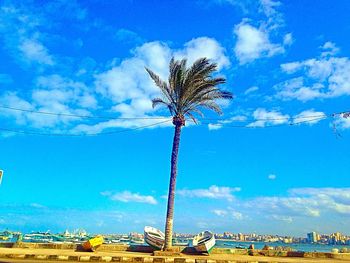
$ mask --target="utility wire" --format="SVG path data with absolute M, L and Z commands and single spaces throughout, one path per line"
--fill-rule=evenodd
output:
M 104 119 L 111 120 L 115 119 L 128 120 L 134 120 L 141 119 L 139 120 L 158 119 L 166 119 L 170 117 L 116 117 L 112 117 L 97 115 L 84 115 L 74 114 L 60 113 L 41 111 L 11 107 L 7 106 L 0 106 L 0 108 L 10 110 L 30 113 L 48 115 L 68 117 L 72 117 L 92 119 Z M 305 119 L 328 116 L 329 117 L 334 117 L 343 114 L 349 114 L 350 111 L 344 111 L 342 112 L 338 112 L 330 114 L 323 114 L 308 116 L 304 116 L 296 117 L 299 119 Z M 280 118 L 268 118 L 254 119 L 251 121 L 270 121 L 289 120 L 291 117 L 282 117 Z M 217 118 L 203 118 L 202 116 L 201 120 L 225 121 L 238 122 L 245 122 L 249 120 L 236 120 Z
M 303 123 L 308 123 L 329 118 L 333 118 L 339 116 L 341 116 L 345 118 L 349 118 L 350 111 L 343 111 L 330 114 L 322 114 L 310 116 L 291 117 L 275 118 L 256 119 L 250 120 L 239 120 L 207 118 L 200 118 L 200 120 L 215 120 L 219 123 L 211 123 L 202 121 L 198 124 L 202 125 L 209 125 L 231 128 L 249 128 L 247 129 L 266 128 L 279 127 L 287 125 L 294 126 Z M 142 129 L 154 126 L 171 121 L 171 117 L 124 117 L 118 117 L 96 116 L 70 114 L 39 111 L 10 107 L 4 106 L 0 106 L 0 108 L 24 112 L 40 114 L 60 116 L 73 117 L 87 118 L 92 119 L 106 119 L 111 120 L 115 119 L 128 120 L 140 120 L 159 119 L 163 119 L 164 121 L 159 122 L 148 125 L 141 126 L 133 128 L 128 128 L 121 130 L 88 134 L 56 133 L 44 133 L 31 130 L 21 130 L 5 128 L 0 127 L 0 131 L 3 131 L 17 133 L 33 135 L 52 136 L 67 136 L 71 137 L 88 136 L 96 136 L 103 135 L 114 134 L 131 131 Z M 245 122 L 253 121 L 251 122 L 264 121 L 266 122 L 271 121 L 281 121 L 283 120 L 290 121 L 287 123 L 280 123 L 269 125 L 258 126 L 250 125 L 236 125 L 228 124 L 236 121 Z M 301 119 L 301 121 L 295 122 L 295 120 L 298 120 Z M 187 120 L 191 122 L 191 119 Z
M 210 125 L 208 124 L 224 128 L 242 128 L 253 129 L 272 128 L 279 127 L 288 125 L 290 126 L 294 126 L 302 123 L 306 123 L 313 122 L 319 120 L 327 119 L 328 118 L 324 115 L 321 117 L 319 117 L 301 121 L 296 122 L 282 123 L 275 124 L 271 125 L 264 125 L 260 126 L 248 125 L 233 125 L 222 123 L 214 123 L 202 122 L 199 124 Z M 300 118 L 295 118 L 298 119 Z
M 33 131 L 12 129 L 4 128 L 0 128 L 0 131 L 10 132 L 24 134 L 33 135 L 48 136 L 71 137 L 82 137 L 93 136 L 108 135 L 126 132 L 133 131 L 150 127 L 165 123 L 172 121 L 173 120 L 169 119 L 164 121 L 158 122 L 151 124 L 137 127 L 114 131 L 89 134 L 83 134 L 61 133 L 44 133 Z M 198 125 L 206 125 L 210 124 L 215 126 L 219 126 L 225 128 L 240 128 L 253 129 L 274 128 L 288 125 L 291 126 L 295 126 L 302 123 L 306 123 L 313 122 L 319 120 L 323 120 L 329 118 L 324 115 L 321 117 L 319 117 L 301 121 L 297 122 L 283 123 L 271 125 L 258 126 L 240 125 L 233 125 L 214 123 L 202 122 Z
M 108 135 L 120 133 L 133 131 L 141 129 L 147 128 L 161 124 L 172 121 L 168 119 L 168 120 L 163 121 L 147 125 L 137 127 L 133 128 L 128 128 L 121 130 L 112 131 L 106 132 L 81 134 L 63 133 L 44 133 L 38 132 L 31 130 L 21 130 L 4 128 L 0 128 L 0 131 L 10 132 L 23 134 L 32 135 L 49 136 L 70 137 L 80 137 L 93 136 Z
M 0 108 L 10 110 L 31 113 L 49 115 L 67 117 L 73 117 L 91 119 L 95 119 L 118 120 L 148 120 L 165 119 L 170 118 L 168 117 L 130 117 L 112 117 L 97 115 L 85 115 L 65 113 L 58 113 L 54 112 L 40 111 L 25 109 L 6 106 L 0 106 Z M 331 114 L 321 114 L 309 116 L 301 116 L 296 118 L 301 119 L 305 119 L 321 117 L 327 116 L 328 117 L 333 117 L 338 116 L 343 114 L 345 115 L 349 114 L 350 111 L 344 111 L 340 112 L 336 112 Z M 203 118 L 203 117 L 199 120 L 218 121 L 243 122 L 249 121 L 250 120 L 236 120 L 216 118 Z M 280 118 L 270 118 L 252 119 L 251 121 L 272 121 L 289 120 L 291 117 L 282 117 Z
M 0 108 L 10 110 L 24 112 L 37 114 L 50 115 L 56 116 L 71 117 L 83 118 L 92 119 L 103 119 L 112 120 L 116 119 L 127 120 L 133 120 L 138 119 L 142 120 L 155 119 L 166 119 L 169 117 L 113 117 L 93 115 L 94 116 L 84 115 L 74 114 L 60 113 L 48 112 L 44 111 L 40 111 L 25 109 L 11 107 L 5 106 L 0 106 Z

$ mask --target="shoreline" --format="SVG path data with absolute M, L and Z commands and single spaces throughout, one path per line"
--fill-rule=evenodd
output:
M 175 247 L 180 251 L 176 253 L 162 252 L 158 251 L 155 253 L 148 249 L 143 248 L 140 252 L 131 250 L 130 246 L 115 246 L 103 245 L 94 252 L 77 251 L 77 246 L 49 246 L 42 244 L 26 244 L 22 247 L 6 248 L 0 248 L 0 259 L 15 260 L 41 260 L 42 262 L 49 261 L 83 261 L 87 262 L 94 261 L 100 262 L 139 263 L 221 263 L 244 262 L 264 262 L 268 263 L 273 262 L 318 262 L 322 263 L 331 262 L 350 262 L 350 253 L 324 253 L 320 252 L 316 253 L 286 252 L 281 251 L 278 253 L 266 251 L 263 255 L 261 250 L 252 250 L 216 249 L 209 255 L 197 255 L 181 253 L 181 247 Z

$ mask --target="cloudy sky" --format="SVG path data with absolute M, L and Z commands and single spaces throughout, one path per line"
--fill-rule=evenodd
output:
M 338 231 L 350 234 L 350 166 L 348 150 L 350 146 L 350 120 L 340 113 L 350 110 L 350 17 L 350 2 L 346 0 L 293 1 L 257 0 L 102 1 L 57 0 L 53 1 L 0 1 L 0 168 L 5 172 L 0 188 L 0 229 L 58 231 L 80 227 L 94 233 L 142 231 L 145 224 L 163 228 L 168 184 L 170 152 L 173 130 L 165 109 L 152 109 L 150 99 L 160 95 L 144 69 L 145 65 L 166 79 L 170 57 L 187 58 L 189 63 L 206 56 L 218 64 L 218 75 L 227 77 L 227 83 L 221 87 L 236 94 L 232 103 L 220 102 L 224 110 L 223 117 L 206 112 L 206 119 L 200 119 L 199 125 L 188 124 L 183 130 L 180 153 L 175 215 L 175 231 L 193 233 L 202 230 L 302 235 L 312 230 L 327 233 Z

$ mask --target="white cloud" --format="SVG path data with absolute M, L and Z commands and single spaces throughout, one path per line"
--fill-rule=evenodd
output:
M 323 51 L 321 54 L 321 56 L 333 56 L 337 54 L 337 52 L 338 54 L 340 50 L 335 44 L 335 43 L 329 41 L 324 44 L 324 45 L 320 47 Z
M 35 84 L 35 88 L 31 90 L 31 97 L 26 99 L 22 98 L 15 92 L 7 92 L 0 96 L 0 100 L 4 106 L 28 110 L 66 114 L 87 115 L 92 115 L 86 108 L 90 109 L 96 107 L 97 102 L 94 96 L 90 94 L 85 84 L 68 79 L 56 74 L 54 75 L 42 76 L 38 77 Z M 2 110 L 2 115 L 7 117 L 14 118 L 17 124 L 22 125 L 30 125 L 36 128 L 62 128 L 62 126 L 73 125 L 78 121 L 82 120 L 83 118 L 54 115 L 40 114 L 10 110 Z
M 342 115 L 340 116 L 339 116 L 335 119 L 334 124 L 336 128 L 340 128 L 341 130 L 350 129 L 350 119 L 348 116 L 347 118 L 343 117 L 343 115 Z
M 55 64 L 54 63 L 51 55 L 49 55 L 47 48 L 43 46 L 43 44 L 36 39 L 25 39 L 19 44 L 19 49 L 22 53 L 25 59 L 42 64 L 51 65 Z
M 277 90 L 276 98 L 278 98 L 284 100 L 296 99 L 302 101 L 307 101 L 312 100 L 318 98 L 325 98 L 324 88 L 324 84 L 316 83 L 311 86 L 308 87 L 304 86 L 304 78 L 302 77 L 297 77 L 278 84 L 273 87 Z
M 30 207 L 41 209 L 45 208 L 47 207 L 43 205 L 38 203 L 32 203 L 31 202 Z
M 32 12 L 29 8 L 14 4 L 5 4 L 0 7 L 0 29 L 1 37 L 3 40 L 4 46 L 15 59 L 23 66 L 30 64 L 36 64 L 40 66 L 54 65 L 54 60 L 48 49 L 45 45 L 43 41 L 44 38 L 41 30 L 47 26 L 48 22 L 44 20 L 42 16 L 36 12 Z
M 248 200 L 236 200 L 235 204 L 251 215 L 251 217 L 255 214 L 266 214 L 267 216 L 276 220 L 280 220 L 292 223 L 294 218 L 306 218 L 310 217 L 317 218 L 326 217 L 332 213 L 332 216 L 339 215 L 350 215 L 350 195 L 349 188 L 295 188 L 289 190 L 287 196 L 274 196 L 270 197 L 268 196 L 258 197 Z M 251 209 L 255 209 L 252 216 L 251 213 Z
M 114 193 L 108 191 L 106 192 L 102 192 L 101 194 L 110 198 L 110 199 L 114 201 L 118 201 L 127 203 L 130 202 L 145 203 L 155 205 L 158 203 L 156 199 L 152 196 L 148 195 L 142 195 L 138 193 L 133 193 L 129 191 L 126 191 Z
M 276 175 L 274 174 L 269 174 L 268 177 L 269 180 L 275 180 L 276 179 Z
M 291 223 L 293 222 L 293 218 L 289 216 L 273 215 L 269 216 L 270 219 L 273 219 L 278 221 L 282 221 L 287 223 Z
M 270 17 L 276 15 L 276 13 L 278 13 L 276 9 L 282 4 L 278 1 L 270 0 L 260 0 L 260 3 L 262 11 L 264 12 L 267 17 Z
M 326 117 L 326 114 L 322 112 L 316 111 L 313 109 L 308 109 L 310 110 L 306 110 L 298 114 L 293 117 L 293 123 L 295 124 L 304 123 L 309 125 L 313 125 L 317 123 Z
M 218 130 L 222 128 L 223 127 L 222 124 L 215 124 L 209 123 L 208 125 L 208 129 L 211 130 Z
M 208 189 L 199 189 L 187 190 L 189 189 L 178 190 L 177 193 L 182 196 L 187 197 L 205 198 L 216 199 L 225 199 L 229 201 L 233 201 L 234 199 L 233 192 L 237 192 L 241 190 L 239 187 L 232 188 L 230 187 L 220 187 L 215 185 L 211 185 Z
M 263 19 L 254 25 L 253 21 L 244 18 L 241 23 L 235 26 L 234 30 L 237 40 L 234 49 L 235 54 L 240 64 L 246 64 L 260 58 L 268 58 L 285 52 L 285 48 L 291 45 L 293 41 L 292 33 L 282 33 L 281 28 L 285 25 L 282 13 L 278 10 L 281 5 L 281 2 L 272 0 L 261 0 L 252 2 L 244 8 L 255 14 L 259 13 L 263 15 Z M 236 1 L 228 1 L 235 5 Z M 271 40 L 273 36 L 275 40 Z
M 125 28 L 120 28 L 122 29 L 117 30 L 116 34 L 116 38 L 117 40 L 122 42 L 131 44 L 134 43 L 139 43 L 143 41 L 143 40 L 136 32 L 129 30 Z
M 226 215 L 227 213 L 227 211 L 226 210 L 214 209 L 216 210 L 211 211 L 218 216 L 222 216 L 221 217 Z
M 227 209 L 226 210 L 220 209 L 215 209 L 211 212 L 220 217 L 227 217 L 231 219 L 239 220 L 243 220 L 245 217 L 242 213 L 235 210 L 231 207 L 227 207 Z
M 251 25 L 246 21 L 242 21 L 241 23 L 235 26 L 234 33 L 236 34 L 237 40 L 234 50 L 236 56 L 241 64 L 249 63 L 259 58 L 266 57 L 271 57 L 277 54 L 284 53 L 284 47 L 280 44 L 275 44 L 270 42 L 269 36 L 269 32 L 263 27 L 257 28 Z
M 148 42 L 137 48 L 133 51 L 134 56 L 130 58 L 125 59 L 118 65 L 113 66 L 109 69 L 96 75 L 96 86 L 98 91 L 105 96 L 110 96 L 115 103 L 124 103 L 130 100 L 132 105 L 133 100 L 147 100 L 159 94 L 159 90 L 153 83 L 145 70 L 145 66 L 150 68 L 164 79 L 168 77 L 168 64 L 172 56 L 181 57 L 186 56 L 190 63 L 199 58 L 205 56 L 217 63 L 221 67 L 227 66 L 229 62 L 228 58 L 225 56 L 223 47 L 215 40 L 210 38 L 202 37 L 190 41 L 186 43 L 184 49 L 178 50 L 172 50 L 165 43 L 157 42 Z M 152 112 L 152 108 L 149 106 L 138 113 L 143 114 L 147 112 Z M 122 113 L 127 114 L 128 110 L 125 109 L 130 105 L 125 104 L 125 108 Z M 131 114 L 137 114 L 137 112 L 132 111 Z
M 284 25 L 284 21 L 283 16 L 278 10 L 281 5 L 281 2 L 272 0 L 255 0 L 251 1 L 233 0 L 212 0 L 216 3 L 222 4 L 227 3 L 240 8 L 241 13 L 242 13 L 246 16 L 252 14 L 256 15 L 257 14 L 261 15 L 266 21 L 266 23 L 271 29 L 275 29 Z
M 216 123 L 209 123 L 208 125 L 208 129 L 211 130 L 217 130 L 223 128 L 225 124 L 229 124 L 235 122 L 243 122 L 247 120 L 247 117 L 243 115 L 235 115 L 237 116 L 233 116 L 225 120 L 221 120 Z
M 27 89 L 25 94 L 0 94 L 0 100 L 6 102 L 4 105 L 24 109 L 69 114 L 90 115 L 102 105 L 108 105 L 111 116 L 122 117 L 157 117 L 151 103 L 151 99 L 160 95 L 160 91 L 154 84 L 145 70 L 146 65 L 166 80 L 168 76 L 168 64 L 172 56 L 179 57 L 186 56 L 191 64 L 195 59 L 205 56 L 217 63 L 220 69 L 227 67 L 230 63 L 224 47 L 213 38 L 203 37 L 193 39 L 184 44 L 182 48 L 171 49 L 169 45 L 159 41 L 147 42 L 130 50 L 131 56 L 123 59 L 117 58 L 112 59 L 106 66 L 96 70 L 95 63 L 86 59 L 82 61 L 77 61 L 73 58 L 52 54 L 49 46 L 52 23 L 58 22 L 52 17 L 58 9 L 65 11 L 58 16 L 78 23 L 86 18 L 86 10 L 81 8 L 76 1 L 61 1 L 57 3 L 49 3 L 42 6 L 42 12 L 25 5 L 9 4 L 0 5 L 0 38 L 4 41 L 4 46 L 20 65 L 28 69 L 28 65 L 35 66 L 37 70 L 31 69 L 36 74 L 42 74 L 33 77 L 33 85 Z M 158 120 L 126 120 L 90 121 L 86 119 L 69 117 L 41 115 L 37 114 L 5 111 L 7 117 L 12 118 L 21 125 L 32 126 L 36 128 L 47 128 L 47 130 L 69 133 L 87 133 L 100 132 L 105 129 L 116 128 L 136 128 L 142 126 L 155 124 Z M 117 38 L 127 40 L 135 37 L 135 33 L 126 29 L 121 29 L 116 33 Z M 75 63 L 74 68 L 79 65 L 79 70 L 75 73 L 66 74 Z M 1 73 L 0 82 L 9 82 L 9 78 Z M 47 71 L 58 73 L 49 75 Z M 161 128 L 170 124 L 160 124 Z M 92 81 L 93 85 L 87 84 Z
M 168 64 L 172 56 L 178 58 L 187 57 L 189 64 L 195 60 L 204 56 L 217 63 L 220 69 L 229 65 L 229 60 L 225 53 L 225 49 L 214 39 L 206 37 L 200 37 L 185 43 L 183 49 L 172 50 L 167 44 L 158 41 L 145 43 L 133 50 L 133 57 L 124 59 L 117 65 L 113 65 L 105 71 L 100 73 L 95 76 L 96 80 L 95 82 L 97 91 L 107 98 L 111 98 L 115 105 L 111 108 L 122 117 L 145 117 L 149 116 L 158 117 L 154 115 L 155 110 L 151 107 L 151 99 L 160 95 L 160 91 L 154 84 L 145 70 L 145 66 L 150 68 L 157 74 L 158 74 L 166 81 L 168 74 Z M 154 123 L 154 120 L 145 120 L 123 121 L 114 120 L 112 121 L 102 122 L 95 125 L 81 125 L 76 128 L 77 131 L 91 132 L 92 131 L 102 131 L 103 129 L 115 127 L 133 127 L 146 125 Z M 168 122 L 160 126 L 169 126 Z
M 295 99 L 303 101 L 307 101 L 315 99 L 324 99 L 350 95 L 350 60 L 346 57 L 334 57 L 333 55 L 338 52 L 334 44 L 330 42 L 326 42 L 324 46 L 328 49 L 327 54 L 323 52 L 319 58 L 315 58 L 283 64 L 281 66 L 282 71 L 288 74 L 300 74 L 290 79 L 278 84 L 274 87 L 277 91 L 276 97 L 285 100 Z
M 293 42 L 294 41 L 291 33 L 286 34 L 283 38 L 283 45 L 286 46 L 290 46 Z
M 184 45 L 184 50 L 176 51 L 174 55 L 177 58 L 182 58 L 184 57 L 188 59 L 188 63 L 191 64 L 198 58 L 205 57 L 210 58 L 214 62 L 218 64 L 218 68 L 219 70 L 230 65 L 230 62 L 228 58 L 225 54 L 226 52 L 225 48 L 220 45 L 215 39 L 207 37 L 200 37 L 191 40 Z
M 242 213 L 234 211 L 231 211 L 231 214 L 234 219 L 238 220 L 242 220 L 244 217 Z
M 258 91 L 260 89 L 256 86 L 254 86 L 249 88 L 243 93 L 246 95 L 247 95 L 254 92 Z
M 129 129 L 135 129 L 139 128 L 146 129 L 152 129 L 162 127 L 169 127 L 173 126 L 170 118 L 166 118 L 159 116 L 153 115 L 152 117 L 157 119 L 147 119 L 147 116 L 140 116 L 146 119 L 116 119 L 102 122 L 95 124 L 80 124 L 73 128 L 71 132 L 75 134 L 95 134 L 100 133 L 107 129 L 118 128 Z M 116 131 L 122 131 L 121 129 Z
M 289 122 L 290 116 L 286 114 L 282 114 L 281 112 L 275 110 L 269 111 L 263 108 L 257 108 L 253 113 L 253 117 L 257 120 L 253 122 L 249 124 L 248 123 L 248 127 L 261 127 L 277 125 L 284 124 Z

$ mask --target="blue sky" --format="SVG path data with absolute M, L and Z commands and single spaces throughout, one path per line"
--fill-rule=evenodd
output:
M 173 130 L 169 122 L 132 131 L 118 132 L 159 123 L 169 116 L 165 109 L 152 109 L 150 100 L 160 94 L 144 70 L 145 65 L 166 79 L 169 58 L 188 58 L 189 63 L 200 57 L 206 56 L 218 64 L 218 75 L 227 77 L 227 82 L 222 88 L 233 92 L 236 98 L 230 103 L 220 102 L 224 110 L 221 120 L 202 119 L 198 126 L 188 124 L 183 130 L 180 150 L 174 231 L 194 233 L 203 230 L 304 235 L 309 231 L 350 233 L 349 139 L 350 121 L 341 114 L 331 118 L 325 118 L 330 114 L 349 110 L 350 82 L 349 1 L 277 1 L 273 0 L 149 1 L 58 1 L 1 1 L 0 12 L 0 142 L 0 169 L 5 170 L 0 190 L 0 229 L 58 231 L 79 228 L 95 233 L 142 231 L 145 224 L 163 228 L 164 223 Z M 27 110 L 75 115 L 116 117 L 129 119 L 112 119 L 59 116 L 17 111 L 7 107 Z M 74 136 L 43 136 L 15 133 L 7 130 L 52 134 L 66 134 Z M 208 111 L 205 118 L 220 118 Z M 109 135 L 87 136 L 107 132 L 117 132 Z

